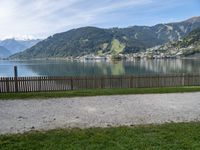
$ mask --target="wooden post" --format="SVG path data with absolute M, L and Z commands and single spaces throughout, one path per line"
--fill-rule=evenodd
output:
M 6 78 L 6 92 L 9 93 L 10 92 L 9 83 L 9 78 Z
M 1 87 L 2 89 L 2 83 L 1 85 L 2 78 L 0 76 L 0 93 L 2 93 Z
M 87 77 L 86 75 L 85 80 L 85 88 L 87 89 L 88 88 Z
M 111 80 L 112 78 L 111 74 L 109 79 L 110 81 L 110 88 L 109 86 L 110 90 L 112 86 Z
M 71 90 L 73 90 L 73 77 L 71 77 Z
M 18 66 L 14 66 L 14 77 L 17 77 L 18 76 L 17 67 Z
M 123 84 L 122 86 L 123 82 L 122 84 L 123 76 L 121 76 L 120 81 L 120 88 L 122 88 Z
M 42 81 L 40 76 L 38 79 L 39 84 L 38 85 L 38 91 L 41 92 L 41 83 Z
M 104 87 L 104 82 L 103 77 L 100 78 L 101 84 L 101 89 L 105 88 Z
M 133 76 L 130 76 L 129 80 L 130 78 L 130 88 L 133 88 Z
M 183 72 L 182 77 L 182 86 L 185 86 L 185 74 Z
M 14 76 L 15 88 L 15 92 L 18 92 L 18 83 L 17 76 L 18 78 L 17 66 L 14 66 Z

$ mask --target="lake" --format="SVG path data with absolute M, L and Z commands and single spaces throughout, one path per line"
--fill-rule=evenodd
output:
M 191 73 L 200 74 L 200 60 L 196 59 L 187 59 L 183 60 L 179 59 L 168 59 L 164 60 L 159 59 L 155 60 L 145 60 L 125 61 L 103 62 L 82 62 L 58 60 L 43 60 L 21 61 L 16 61 L 0 60 L 0 77 L 9 77 L 13 76 L 13 68 L 15 64 L 18 68 L 18 75 L 21 76 L 75 76 L 108 75 L 133 75 L 156 74 L 170 74 L 187 73 Z

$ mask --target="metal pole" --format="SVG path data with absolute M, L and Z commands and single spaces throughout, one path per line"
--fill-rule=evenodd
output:
M 14 77 L 18 77 L 18 75 L 17 66 L 14 66 Z
M 15 92 L 18 92 L 18 83 L 17 76 L 18 78 L 17 66 L 14 66 L 14 74 L 15 88 Z

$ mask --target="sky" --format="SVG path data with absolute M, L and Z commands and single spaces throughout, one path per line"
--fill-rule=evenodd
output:
M 71 29 L 86 26 L 93 26 L 105 28 L 118 27 L 126 27 L 136 25 L 144 25 L 151 26 L 159 23 L 163 23 L 176 22 L 184 20 L 194 16 L 200 16 L 200 0 L 0 0 L 0 40 L 13 37 L 21 39 L 27 39 L 38 38 L 43 39 L 47 37 L 56 33 L 67 31 Z

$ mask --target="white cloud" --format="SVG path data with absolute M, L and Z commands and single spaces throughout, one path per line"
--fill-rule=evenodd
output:
M 130 12 L 125 11 L 130 10 L 132 14 L 136 13 L 137 15 L 143 11 L 147 11 L 147 9 L 137 9 L 141 6 L 150 6 L 148 12 L 144 15 L 149 14 L 162 7 L 169 7 L 162 5 L 164 1 L 158 0 L 99 0 L 101 1 L 93 0 L 0 0 L 0 39 L 8 37 L 27 37 L 44 38 L 48 36 L 58 32 L 62 32 L 70 29 L 79 27 L 84 26 L 100 25 L 104 24 L 104 26 L 115 22 L 120 23 L 122 15 L 123 13 L 126 18 L 127 22 L 132 22 L 129 20 L 137 17 L 132 15 L 131 18 L 127 19 Z M 165 2 L 172 4 L 178 0 L 169 0 Z M 159 4 L 162 6 L 156 5 L 158 6 L 154 8 L 152 4 Z M 134 20 L 142 19 L 138 18 Z M 118 24 L 114 25 L 118 27 Z M 118 16 L 120 13 L 120 17 Z
M 99 22 L 103 22 L 103 20 L 98 19 L 110 12 L 112 12 L 125 7 L 135 6 L 147 3 L 152 1 L 150 0 L 122 0 L 124 1 L 118 0 L 103 0 L 99 2 L 92 0 L 0 0 L 0 38 L 26 36 L 30 37 L 43 38 L 52 34 L 70 29 L 71 28 L 90 25 L 96 24 Z

